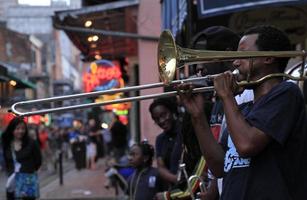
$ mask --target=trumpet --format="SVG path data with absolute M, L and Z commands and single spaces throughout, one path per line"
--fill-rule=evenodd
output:
M 170 31 L 166 30 L 161 33 L 158 45 L 158 71 L 162 82 L 150 84 L 100 91 L 53 97 L 19 102 L 12 104 L 10 111 L 14 114 L 20 116 L 27 116 L 51 113 L 69 111 L 69 110 L 82 109 L 126 102 L 132 102 L 160 97 L 168 97 L 177 95 L 177 91 L 173 91 L 161 93 L 117 99 L 108 101 L 67 106 L 50 108 L 31 111 L 19 111 L 20 107 L 24 106 L 35 105 L 60 101 L 76 99 L 80 98 L 97 97 L 101 95 L 118 93 L 122 92 L 137 91 L 154 88 L 163 87 L 167 85 L 175 85 L 181 83 L 200 81 L 205 81 L 213 78 L 217 75 L 212 75 L 181 80 L 174 80 L 176 69 L 184 65 L 212 62 L 216 62 L 227 61 L 237 59 L 248 59 L 260 57 L 295 57 L 299 56 L 303 58 L 302 71 L 301 75 L 297 77 L 282 73 L 271 74 L 255 81 L 243 81 L 236 83 L 241 87 L 258 84 L 268 79 L 276 77 L 282 77 L 298 81 L 305 81 L 307 78 L 304 74 L 305 59 L 306 55 L 305 51 L 212 51 L 198 50 L 183 48 L 177 45 Z M 201 87 L 193 89 L 192 93 L 214 91 L 214 86 L 209 86 L 207 87 Z

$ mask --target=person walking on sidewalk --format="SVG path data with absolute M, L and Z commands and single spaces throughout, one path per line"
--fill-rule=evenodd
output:
M 21 199 L 24 200 L 33 200 L 39 197 L 39 189 L 38 182 L 37 171 L 40 167 L 42 162 L 42 158 L 40 150 L 38 144 L 34 140 L 29 137 L 28 132 L 27 124 L 22 117 L 17 117 L 12 119 L 2 136 L 2 140 L 4 156 L 8 177 L 9 175 L 8 181 L 6 185 L 7 193 L 7 200 Z
M 95 170 L 96 168 L 96 163 L 95 159 L 97 155 L 97 146 L 94 142 L 92 138 L 88 138 L 87 144 L 86 147 L 86 165 L 88 169 L 90 169 Z
M 125 156 L 128 145 L 128 129 L 126 125 L 121 122 L 119 116 L 115 115 L 113 120 L 114 120 L 110 129 L 111 135 L 111 142 L 112 146 L 113 154 L 117 162 L 124 156 Z

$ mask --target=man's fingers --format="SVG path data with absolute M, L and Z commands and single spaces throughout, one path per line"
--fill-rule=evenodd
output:
M 183 95 L 189 95 L 191 94 L 194 87 L 192 84 L 188 83 L 183 83 L 181 84 L 180 84 L 176 86 L 175 87 L 175 88 L 177 91 L 179 95 L 185 94 Z
M 233 74 L 229 71 L 227 71 L 218 75 L 214 78 L 214 88 L 217 93 L 221 98 L 229 96 L 234 94 L 235 89 L 236 85 L 235 78 Z

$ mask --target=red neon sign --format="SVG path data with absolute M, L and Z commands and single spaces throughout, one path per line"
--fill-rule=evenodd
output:
M 122 75 L 120 69 L 119 65 L 113 62 L 105 60 L 101 60 L 99 61 L 93 62 L 88 69 L 88 71 L 83 74 L 83 78 L 84 88 L 85 92 L 89 92 L 93 91 L 97 87 L 99 87 L 105 89 L 110 89 L 115 87 Z

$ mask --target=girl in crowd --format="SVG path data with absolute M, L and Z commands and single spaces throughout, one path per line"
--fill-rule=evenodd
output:
M 130 150 L 129 155 L 129 162 L 135 169 L 134 173 L 128 178 L 128 192 L 130 200 L 134 200 L 153 199 L 156 193 L 163 190 L 160 177 L 159 177 L 157 168 L 152 167 L 152 163 L 154 154 L 154 149 L 151 145 L 146 142 L 141 142 L 143 143 L 133 145 Z
M 15 117 L 9 124 L 7 128 L 4 132 L 2 136 L 2 140 L 4 156 L 7 171 L 9 178 L 7 184 L 7 200 L 13 200 L 16 198 L 24 200 L 33 200 L 38 198 L 39 193 L 38 178 L 36 173 L 39 168 L 41 164 L 42 159 L 40 150 L 38 144 L 32 139 L 28 135 L 28 129 L 24 119 L 20 117 Z M 15 185 L 13 183 L 15 179 Z

